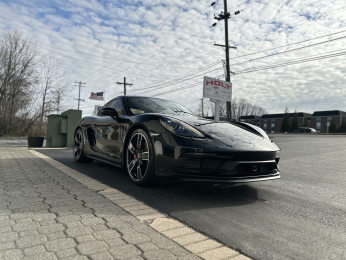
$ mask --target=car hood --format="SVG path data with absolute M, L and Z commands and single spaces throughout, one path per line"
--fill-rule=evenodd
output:
M 212 120 L 190 116 L 171 116 L 182 121 L 192 126 L 198 130 L 208 135 L 213 139 L 219 143 L 224 145 L 230 148 L 238 150 L 243 150 L 268 151 L 279 150 L 279 147 L 274 143 L 268 139 L 264 137 L 254 129 L 253 130 L 248 130 L 236 124 L 232 124 L 225 122 L 215 122 Z

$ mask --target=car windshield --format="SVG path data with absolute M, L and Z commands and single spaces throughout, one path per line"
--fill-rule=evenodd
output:
M 131 113 L 135 115 L 147 113 L 157 113 L 173 115 L 183 115 L 181 114 L 190 115 L 194 115 L 193 113 L 183 106 L 177 103 L 167 100 L 158 99 L 154 98 L 142 97 L 128 97 L 130 98 L 126 98 L 126 102 L 129 109 Z

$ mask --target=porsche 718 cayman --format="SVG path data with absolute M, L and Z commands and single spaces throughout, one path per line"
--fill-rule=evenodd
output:
M 158 182 L 179 180 L 205 182 L 226 182 L 235 183 L 268 180 L 280 178 L 279 165 L 280 149 L 267 135 L 260 127 L 241 122 L 216 122 L 196 116 L 182 105 L 166 100 L 154 98 L 133 96 L 120 96 L 115 98 L 102 107 L 97 115 L 84 117 L 79 123 L 75 131 L 73 155 L 76 162 L 90 162 L 96 159 L 125 169 L 134 184 L 144 186 Z

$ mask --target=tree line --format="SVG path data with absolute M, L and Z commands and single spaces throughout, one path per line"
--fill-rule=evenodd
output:
M 261 116 L 268 113 L 265 108 L 262 107 L 257 105 L 252 104 L 251 102 L 244 98 L 239 98 L 235 97 L 232 99 L 231 106 L 231 111 L 232 119 L 239 120 L 241 116 L 250 115 Z M 209 116 L 213 116 L 215 112 L 215 104 L 209 101 L 211 100 L 207 99 L 204 99 L 203 102 L 203 110 L 202 107 L 202 103 L 199 104 L 199 106 L 195 112 L 198 116 Z M 220 116 L 226 116 L 227 112 L 226 102 L 222 102 L 220 105 Z M 202 114 L 203 111 L 203 115 Z
M 330 133 L 346 133 L 346 121 L 345 117 L 342 117 L 341 123 L 339 128 L 337 128 L 336 122 L 334 118 L 332 116 L 330 123 L 328 131 Z
M 39 123 L 44 124 L 47 115 L 51 113 L 59 113 L 64 106 L 64 102 L 66 95 L 71 89 L 61 67 L 61 63 L 53 57 L 42 52 L 39 43 L 30 40 L 18 31 L 8 31 L 0 34 L 0 136 L 26 136 L 28 132 L 34 125 Z

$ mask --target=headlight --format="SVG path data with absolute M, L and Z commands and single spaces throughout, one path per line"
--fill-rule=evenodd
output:
M 176 119 L 175 119 L 168 117 L 162 117 L 164 118 L 160 118 L 160 123 L 169 131 L 175 134 L 192 137 L 203 138 L 204 138 L 204 135 L 194 128 L 187 124 Z

